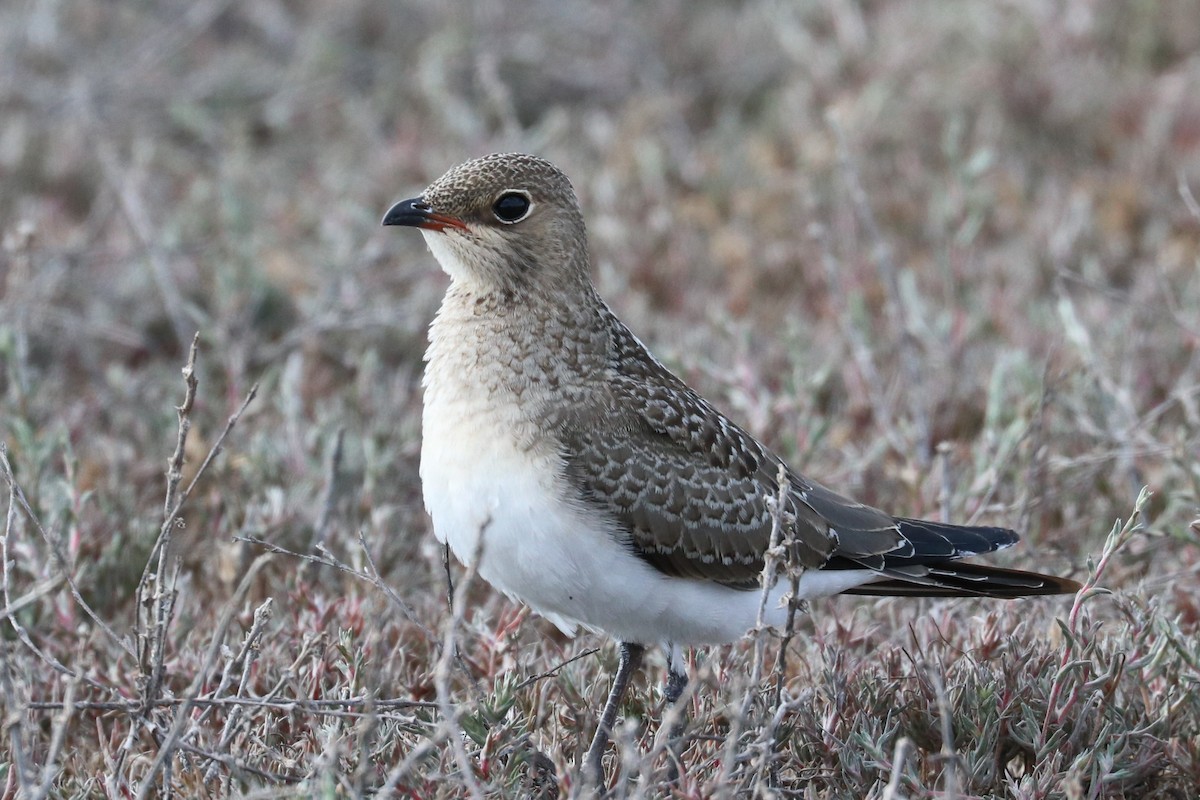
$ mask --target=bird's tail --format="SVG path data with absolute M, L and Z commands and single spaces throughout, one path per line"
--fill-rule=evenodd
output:
M 879 580 L 856 587 L 846 593 L 867 595 L 945 597 L 964 596 L 982 596 L 1004 598 L 1075 593 L 1080 587 L 1077 581 L 1038 573 L 963 562 L 958 559 L 989 553 L 1012 546 L 1020 539 L 1015 532 L 1004 528 L 954 525 L 923 520 L 896 518 L 898 530 L 910 546 L 905 550 L 884 554 L 882 567 L 875 567 L 881 575 Z
M 949 597 L 980 596 L 1011 599 L 1025 596 L 1069 594 L 1079 591 L 1080 585 L 1074 580 L 1033 572 L 962 562 L 948 562 L 932 565 L 916 565 L 890 568 L 883 579 L 848 590 L 845 594 L 886 596 L 929 597 Z

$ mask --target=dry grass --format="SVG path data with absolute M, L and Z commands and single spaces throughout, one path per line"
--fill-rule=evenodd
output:
M 1080 597 L 1019 602 L 848 600 L 817 604 L 800 621 L 783 663 L 777 638 L 695 653 L 681 797 L 1194 797 L 1200 777 L 1200 17 L 1186 0 L 1140 3 L 575 3 L 196 2 L 114 3 L 20 0 L 0 5 L 0 427 L 4 478 L 0 796 L 499 796 L 577 794 L 579 766 L 616 657 L 600 638 L 569 639 L 453 568 L 458 600 L 449 611 L 442 562 L 421 507 L 417 474 L 422 336 L 446 281 L 417 240 L 377 229 L 383 209 L 466 157 L 509 148 L 543 153 L 571 173 L 587 210 L 598 285 L 636 331 L 700 389 L 801 468 L 868 501 L 909 514 L 1011 524 L 1026 534 L 1008 560 L 1089 581 Z M 668 751 L 658 736 L 660 655 L 630 698 L 611 769 L 621 796 L 664 796 Z M 205 469 L 201 465 L 256 384 L 260 388 Z M 199 330 L 194 390 L 178 379 Z

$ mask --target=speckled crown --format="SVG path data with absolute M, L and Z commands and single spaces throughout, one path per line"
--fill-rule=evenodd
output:
M 454 215 L 465 215 L 479 208 L 489 206 L 496 195 L 505 190 L 522 190 L 535 195 L 535 199 L 560 203 L 568 207 L 577 207 L 578 203 L 574 190 L 567 176 L 549 161 L 532 155 L 519 153 L 497 153 L 471 160 L 452 168 L 426 188 L 422 195 L 423 199 L 441 212 Z

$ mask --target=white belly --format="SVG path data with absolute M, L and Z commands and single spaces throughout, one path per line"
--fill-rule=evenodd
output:
M 571 636 L 579 625 L 610 634 L 620 640 L 650 644 L 666 640 L 685 645 L 730 642 L 742 637 L 756 622 L 761 592 L 737 590 L 707 581 L 666 576 L 635 555 L 614 533 L 615 526 L 603 515 L 570 503 L 557 456 L 519 449 L 510 435 L 500 435 L 478 415 L 426 413 L 421 465 L 424 498 L 438 540 L 447 543 L 461 562 L 471 565 L 479 555 L 478 574 L 497 589 L 527 604 Z M 809 571 L 801 581 L 801 595 L 807 598 L 832 594 L 864 582 L 871 574 L 857 571 L 827 572 Z M 782 625 L 787 615 L 780 602 L 787 586 L 773 589 L 767 605 L 767 624 Z

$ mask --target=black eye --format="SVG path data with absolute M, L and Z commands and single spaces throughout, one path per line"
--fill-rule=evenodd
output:
M 499 221 L 508 224 L 519 222 L 527 216 L 531 208 L 532 204 L 527 194 L 517 191 L 506 191 L 495 200 L 491 210 Z

